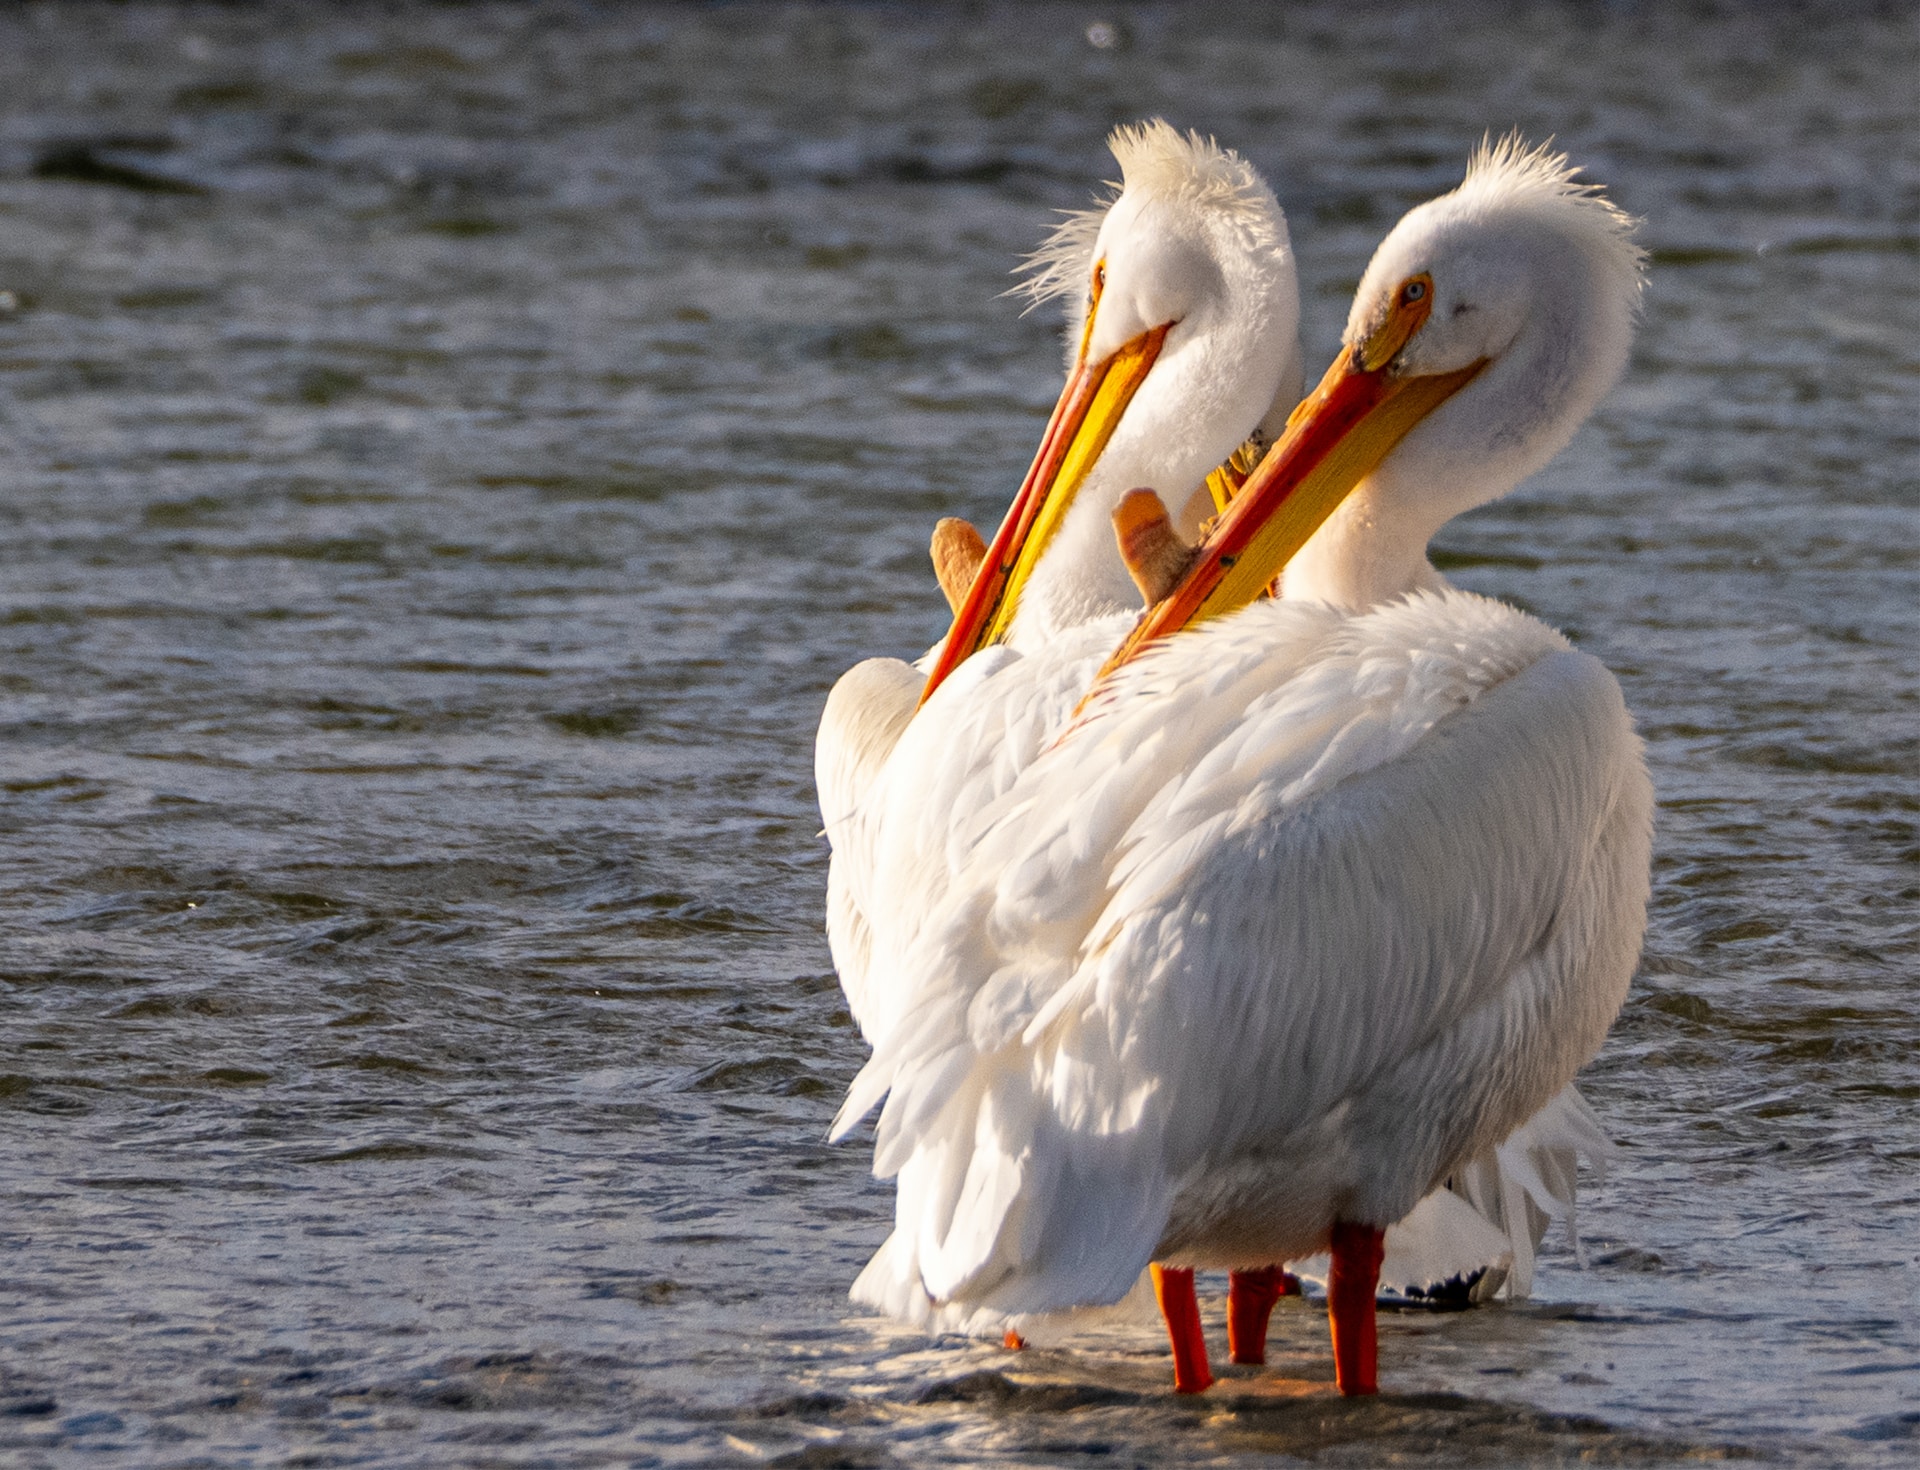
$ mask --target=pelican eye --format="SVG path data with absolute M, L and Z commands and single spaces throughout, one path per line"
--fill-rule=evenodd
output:
M 1412 305 L 1424 299 L 1427 293 L 1428 287 L 1425 281 L 1417 279 L 1406 283 L 1401 292 L 1401 300 L 1403 304 Z

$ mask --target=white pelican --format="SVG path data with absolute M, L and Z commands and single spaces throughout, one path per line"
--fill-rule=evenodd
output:
M 1277 435 L 1302 388 L 1298 288 L 1284 214 L 1263 180 L 1238 155 L 1158 121 L 1116 129 L 1109 142 L 1125 181 L 1118 196 L 1104 207 L 1072 214 L 1035 256 L 1034 297 L 1070 296 L 1069 376 L 1035 461 L 985 560 L 986 577 L 945 570 L 942 585 L 972 590 L 939 648 L 935 684 L 974 649 L 996 641 L 1016 650 L 1043 647 L 1057 630 L 1140 608 L 1140 595 L 1115 545 L 1111 509 L 1136 485 L 1194 490 L 1263 425 Z M 883 811 L 868 794 L 928 687 L 928 672 L 891 658 L 860 663 L 837 683 L 821 722 L 815 769 L 826 825 L 836 853 L 829 880 L 829 940 L 852 1013 L 871 1045 L 888 1035 L 908 993 L 867 964 L 867 917 L 853 889 L 871 890 L 872 843 L 852 840 Z M 981 736 L 980 756 L 1025 764 L 1034 741 Z M 888 810 L 897 848 L 910 825 Z M 952 546 L 936 539 L 936 561 L 954 558 Z M 1185 530 L 1197 530 L 1200 508 L 1190 505 Z M 1003 597 L 1011 576 L 1025 591 Z
M 1254 171 L 1232 154 L 1158 121 L 1117 132 L 1110 141 L 1126 182 L 1112 205 L 1073 215 L 1036 256 L 1035 299 L 1066 294 L 1075 313 L 1068 383 L 1023 491 L 995 543 L 999 582 L 974 584 L 983 548 L 972 528 L 944 522 L 933 549 L 960 623 L 946 649 L 974 648 L 994 631 L 1015 646 L 1045 641 L 1046 630 L 1133 605 L 1132 584 L 1104 521 L 1127 488 L 1147 481 L 1171 489 L 1192 483 L 1240 435 L 1272 392 L 1256 441 L 1276 433 L 1299 390 L 1298 297 L 1284 216 Z M 894 659 L 859 665 L 838 685 L 822 721 L 817 765 L 823 812 L 836 849 L 829 884 L 829 936 L 851 1009 L 871 1043 L 879 1044 L 907 999 L 904 985 L 873 986 L 865 905 L 879 875 L 924 837 L 940 848 L 939 810 L 866 797 L 918 702 L 922 674 Z M 1383 1281 L 1413 1292 L 1494 1265 L 1479 1287 L 1498 1286 L 1503 1262 L 1510 1295 L 1527 1294 L 1533 1249 L 1550 1216 L 1572 1215 L 1575 1154 L 1602 1157 L 1607 1141 L 1572 1088 L 1533 1120 L 1449 1181 L 1460 1198 L 1437 1192 L 1389 1232 Z M 988 717 L 971 752 L 979 799 L 1001 790 L 1038 751 L 1044 726 L 1029 718 L 996 730 Z M 1265 1269 L 1232 1273 L 1228 1341 L 1236 1362 L 1263 1362 L 1267 1316 L 1283 1276 Z M 874 1269 L 856 1286 L 855 1296 L 915 1320 L 998 1332 L 997 1314 L 932 1311 L 910 1270 L 895 1280 Z M 1017 564 L 1044 569 L 1050 597 L 1014 603 L 1002 595 Z M 923 913 L 931 890 L 896 883 L 885 902 Z M 910 750 L 894 763 L 894 783 L 911 795 L 921 779 Z M 1188 499 L 1181 521 L 1191 529 L 1215 501 L 1203 488 Z M 1171 330 L 1125 336 L 1125 325 L 1183 312 Z M 1111 280 L 1104 348 L 1087 332 Z M 1066 534 L 1044 545 L 1077 492 L 1080 506 Z
M 876 1049 L 841 1110 L 839 1133 L 884 1097 L 874 1168 L 899 1177 L 895 1232 L 861 1278 L 870 1301 L 916 1293 L 946 1318 L 1055 1311 L 1117 1300 L 1146 1266 L 1253 1268 L 1329 1249 L 1336 1369 L 1343 1392 L 1374 1391 L 1373 1300 L 1385 1227 L 1551 1102 L 1598 1046 L 1625 993 L 1644 925 L 1652 799 L 1638 743 L 1611 675 L 1534 618 L 1448 588 L 1425 560 L 1427 539 L 1454 514 L 1504 493 L 1557 452 L 1623 368 L 1642 277 L 1629 222 L 1554 156 L 1510 143 L 1481 151 L 1457 191 L 1412 211 L 1386 240 L 1361 283 L 1341 356 L 1179 584 L 1112 660 L 1128 617 L 1102 615 L 1086 565 L 994 556 L 1013 644 L 968 658 L 909 723 L 902 676 L 861 665 L 847 701 L 890 711 L 822 786 L 828 820 L 873 831 L 857 920 L 834 951 L 866 983 L 861 1021 Z M 1107 370 L 1171 351 L 1183 321 L 1131 299 L 1094 315 L 1080 357 Z M 1062 512 L 1050 498 L 1016 512 L 1070 545 L 1096 517 L 1086 494 Z M 1187 1276 L 1187 1340 L 1172 1309 L 1178 1387 L 1205 1386 Z M 1071 383 L 1036 469 L 1070 432 Z M 1284 598 L 1245 604 L 1284 565 Z M 1158 374 L 1132 370 L 1136 413 Z M 1077 718 L 1079 696 L 1106 665 L 1094 700 Z M 883 989 L 903 1004 L 870 1023 Z
M 990 552 L 964 522 L 942 522 L 932 550 L 957 618 L 954 630 L 923 664 L 941 655 L 932 682 L 983 644 L 1038 647 L 1059 630 L 1139 607 L 1140 590 L 1115 544 L 1110 511 L 1130 488 L 1148 484 L 1179 492 L 1181 528 L 1191 536 L 1249 464 L 1247 452 L 1278 434 L 1302 387 L 1297 278 L 1284 214 L 1264 180 L 1238 155 L 1157 120 L 1113 132 L 1108 143 L 1123 172 L 1118 194 L 1094 209 L 1072 213 L 1031 261 L 1036 273 L 1025 289 L 1035 302 L 1065 296 L 1070 310 L 1068 379 L 1032 469 Z M 822 720 L 816 763 L 822 810 L 836 851 L 829 878 L 829 940 L 850 1008 L 870 1045 L 880 1045 L 910 993 L 871 971 L 866 903 L 878 900 L 876 865 L 909 853 L 940 812 L 908 813 L 867 795 L 920 700 L 927 673 L 890 658 L 860 664 L 838 683 Z M 1000 785 L 1037 752 L 1038 727 L 1021 732 L 982 729 L 971 753 Z M 999 1331 L 997 1315 L 927 1313 L 922 1293 L 855 1294 L 915 1320 Z M 895 763 L 896 786 L 916 779 L 910 756 Z M 883 835 L 867 819 L 881 811 L 893 820 Z M 925 894 L 908 900 L 910 913 L 925 911 Z M 1025 596 L 1004 596 L 1011 579 Z

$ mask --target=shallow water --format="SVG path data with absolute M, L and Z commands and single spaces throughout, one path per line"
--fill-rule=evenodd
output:
M 1257 23 L 1230 9 L 177 8 L 133 3 L 0 11 L 0 820 L 0 1455 L 10 1463 L 1148 1463 L 1625 1461 L 1754 1454 L 1805 1463 L 1904 1464 L 1920 1434 L 1920 660 L 1920 435 L 1920 27 L 1904 9 L 1814 9 L 1760 21 L 1657 6 L 1299 7 Z M 1553 133 L 1647 223 L 1654 283 L 1632 372 L 1571 450 L 1519 494 L 1446 530 L 1440 559 L 1463 584 L 1531 607 L 1616 668 L 1643 723 L 1662 803 L 1653 929 L 1634 997 L 1584 1084 L 1623 1146 L 1619 1168 L 1589 1195 L 1586 1269 L 1556 1240 L 1529 1306 L 1385 1320 L 1380 1402 L 1329 1400 L 1324 1318 L 1295 1303 L 1278 1316 L 1272 1367 L 1176 1403 L 1152 1333 L 1019 1357 L 864 1320 L 843 1298 L 890 1212 L 860 1148 L 821 1141 L 859 1055 L 820 937 L 825 859 L 811 793 L 810 734 L 830 680 L 860 655 L 921 649 L 944 624 L 923 546 L 937 514 L 998 517 L 1058 385 L 1055 324 L 997 297 L 1013 259 L 1105 175 L 1104 129 L 1153 112 L 1215 132 L 1266 170 L 1292 219 L 1306 286 L 1310 367 L 1325 363 L 1366 254 L 1405 206 L 1448 187 L 1483 129 Z

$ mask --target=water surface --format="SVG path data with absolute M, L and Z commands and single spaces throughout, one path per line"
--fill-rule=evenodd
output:
M 0 688 L 0 1454 L 12 1464 L 1036 1464 L 1668 1460 L 1751 1453 L 1804 1463 L 1904 1464 L 1920 1436 L 1920 666 L 1920 438 L 1920 28 L 1904 6 L 1738 15 L 1649 6 L 1167 8 L 176 7 L 138 4 L 10 7 L 0 17 Z M 1553 134 L 1646 223 L 1654 279 L 1632 371 L 1574 447 L 1512 499 L 1448 527 L 1440 560 L 1462 584 L 1530 607 L 1615 667 L 1642 722 L 1662 803 L 1652 936 L 1632 1000 L 1584 1084 L 1623 1146 L 1619 1168 L 1589 1195 L 1586 1269 L 1556 1240 L 1529 1306 L 1385 1321 L 1381 1402 L 1330 1401 L 1323 1317 L 1283 1309 L 1270 1368 L 1177 1403 L 1153 1333 L 1019 1358 L 870 1321 L 843 1294 L 890 1217 L 861 1147 L 821 1141 L 861 1053 L 829 971 L 809 745 L 824 691 L 856 657 L 924 648 L 945 621 L 923 550 L 935 516 L 998 517 L 1058 387 L 1056 323 L 999 297 L 1015 258 L 1109 173 L 1105 129 L 1152 113 L 1216 133 L 1266 171 L 1294 223 L 1317 371 L 1371 248 L 1407 206 L 1450 186 L 1483 130 Z

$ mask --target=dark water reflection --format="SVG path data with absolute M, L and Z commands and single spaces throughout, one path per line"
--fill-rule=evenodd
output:
M 1919 643 L 1915 391 L 1920 384 L 1920 38 L 1905 6 L 1732 17 L 1665 6 L 1227 8 L 797 9 L 73 5 L 0 12 L 0 976 L 0 1446 L 11 1463 L 661 1463 L 1120 1462 L 1666 1460 L 1730 1445 L 1823 1462 L 1901 1464 L 1920 1431 Z M 997 298 L 1014 257 L 1105 174 L 1104 129 L 1152 112 L 1218 133 L 1265 169 L 1295 222 L 1317 367 L 1369 250 L 1406 205 L 1448 187 L 1484 128 L 1554 133 L 1648 223 L 1655 283 L 1633 372 L 1575 447 L 1519 495 L 1448 529 L 1443 558 L 1461 582 L 1534 608 L 1619 669 L 1648 736 L 1663 805 L 1654 933 L 1636 995 L 1587 1083 L 1624 1150 L 1586 1217 L 1592 1265 L 1553 1255 L 1530 1307 L 1387 1324 L 1381 1404 L 1288 1398 L 1267 1374 L 1176 1404 L 1151 1336 L 1028 1358 L 920 1339 L 849 1315 L 843 1294 L 890 1209 L 858 1149 L 820 1142 L 857 1055 L 819 936 L 823 875 L 808 748 L 824 689 L 858 655 L 924 647 L 943 621 L 922 548 L 935 515 L 998 516 L 1055 390 L 1054 327 Z M 1276 1373 L 1325 1378 L 1324 1323 L 1301 1308 L 1276 1329 Z

